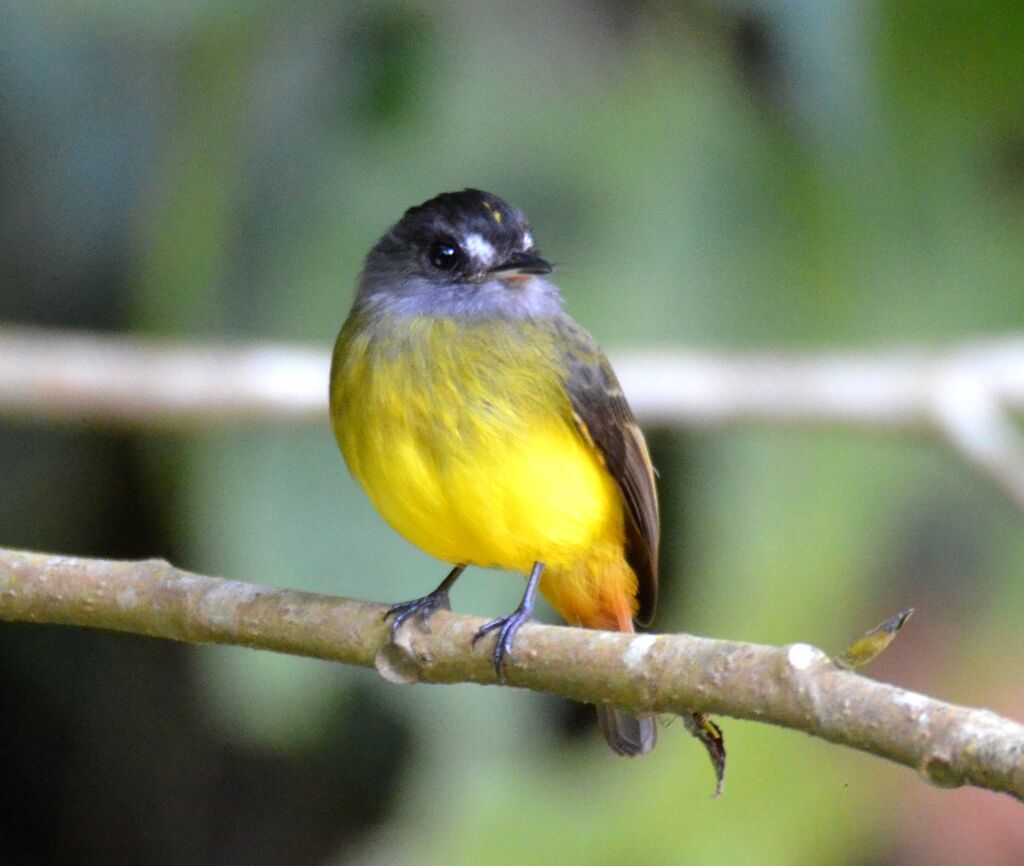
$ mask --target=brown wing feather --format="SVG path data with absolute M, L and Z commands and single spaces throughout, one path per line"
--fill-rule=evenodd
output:
M 611 366 L 589 334 L 573 321 L 568 319 L 558 324 L 565 348 L 565 387 L 573 408 L 574 418 L 582 436 L 598 450 L 621 493 L 626 507 L 626 559 L 637 575 L 639 608 L 636 619 L 641 626 L 649 624 L 654 615 L 657 593 L 660 522 L 653 469 L 645 441 Z

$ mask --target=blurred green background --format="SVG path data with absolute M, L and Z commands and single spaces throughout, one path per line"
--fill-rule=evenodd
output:
M 238 0 L 0 0 L 0 320 L 206 340 L 266 338 L 328 346 L 345 315 L 363 254 L 405 208 L 444 190 L 478 185 L 524 207 L 573 312 L 610 351 L 625 347 L 785 348 L 935 346 L 1021 328 L 1024 312 L 1024 5 L 1012 2 L 785 0 L 538 2 L 242 2 Z M 597 736 L 591 710 L 506 689 L 394 687 L 363 670 L 236 649 L 186 647 L 87 631 L 6 625 L 0 641 L 0 862 L 7 864 L 810 864 L 1018 864 L 1024 859 L 1024 813 L 1007 796 L 927 788 L 911 771 L 779 729 L 723 719 L 730 759 L 725 798 L 715 802 L 707 757 L 678 723 L 665 729 L 657 752 L 640 762 L 616 759 Z M 767 643 L 807 640 L 834 652 L 884 617 L 912 604 L 919 612 L 870 675 L 1022 718 L 1024 520 L 991 486 L 935 443 L 854 432 L 750 428 L 709 431 L 649 430 L 664 506 L 664 602 L 655 627 Z M 70 553 L 166 557 L 191 570 L 389 602 L 431 589 L 446 570 L 391 533 L 347 475 L 325 420 L 311 429 L 251 428 L 173 436 L 23 424 L 0 427 L 0 544 Z M 477 570 L 455 590 L 455 609 L 490 616 L 512 609 L 522 589 L 516 578 Z

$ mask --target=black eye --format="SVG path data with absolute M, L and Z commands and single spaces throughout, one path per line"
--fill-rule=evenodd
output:
M 440 241 L 434 243 L 431 247 L 429 253 L 429 261 L 436 268 L 440 270 L 446 271 L 454 269 L 462 260 L 463 256 L 459 247 L 451 241 Z

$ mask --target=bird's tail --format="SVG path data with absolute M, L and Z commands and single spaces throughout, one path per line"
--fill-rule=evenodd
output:
M 633 617 L 635 612 L 636 578 L 631 569 L 619 559 L 602 565 L 599 560 L 582 563 L 569 574 L 546 574 L 539 588 L 567 622 L 589 628 L 634 632 Z M 657 739 L 657 719 L 652 716 L 638 717 L 615 707 L 597 706 L 599 728 L 609 745 L 617 754 L 633 757 L 645 755 L 655 747 Z
M 657 722 L 655 717 L 651 716 L 638 717 L 618 708 L 598 705 L 597 710 L 599 727 L 610 747 L 618 754 L 630 757 L 636 757 L 645 755 L 655 748 L 657 738 Z M 623 612 L 617 612 L 615 625 L 619 631 L 634 632 L 632 613 L 627 606 Z
M 647 754 L 655 747 L 657 739 L 657 731 L 656 718 L 649 716 L 637 717 L 617 708 L 600 705 L 597 709 L 599 727 L 610 747 L 618 754 L 630 757 L 637 757 Z

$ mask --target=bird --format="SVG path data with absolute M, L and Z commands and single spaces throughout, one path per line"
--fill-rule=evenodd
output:
M 524 212 L 495 195 L 471 188 L 441 194 L 409 209 L 374 245 L 365 259 L 350 312 L 339 333 L 332 357 L 329 397 L 332 427 L 348 468 L 386 522 L 411 543 L 452 568 L 431 594 L 387 608 L 393 641 L 405 622 L 451 608 L 449 591 L 467 567 L 498 568 L 526 575 L 526 590 L 515 612 L 488 621 L 475 635 L 474 644 L 496 631 L 492 658 L 499 680 L 505 680 L 517 630 L 531 618 L 538 590 L 569 625 L 628 632 L 651 623 L 657 600 L 660 521 L 654 472 L 645 440 L 609 361 L 589 333 L 571 317 L 556 286 L 548 278 L 555 268 L 539 251 Z M 599 727 L 614 752 L 629 756 L 646 755 L 657 743 L 656 717 L 635 715 L 611 706 L 598 706 Z

